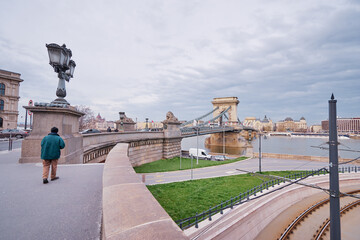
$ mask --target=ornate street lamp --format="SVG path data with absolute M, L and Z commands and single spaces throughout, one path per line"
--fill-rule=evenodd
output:
M 50 62 L 49 63 L 54 69 L 54 70 L 58 75 L 59 80 L 57 89 L 56 94 L 58 98 L 51 103 L 71 105 L 64 99 L 66 95 L 65 83 L 65 79 L 68 83 L 73 76 L 74 70 L 76 66 L 75 61 L 71 60 L 72 54 L 71 50 L 67 48 L 65 44 L 61 46 L 52 42 L 51 44 L 45 44 L 48 50 L 49 58 Z

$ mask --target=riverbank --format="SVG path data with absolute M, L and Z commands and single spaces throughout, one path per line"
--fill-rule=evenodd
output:
M 313 156 L 295 155 L 287 154 L 267 153 L 263 153 L 261 154 L 262 158 L 273 158 L 282 159 L 301 160 L 314 161 L 325 162 L 329 162 L 329 158 L 327 157 Z M 342 158 L 339 157 L 339 163 L 342 163 L 347 162 L 352 160 L 354 159 Z M 352 162 L 350 163 L 353 164 L 360 165 L 360 159 L 357 160 Z M 257 158 L 259 157 L 259 153 L 257 151 L 255 154 L 254 152 L 254 157 Z

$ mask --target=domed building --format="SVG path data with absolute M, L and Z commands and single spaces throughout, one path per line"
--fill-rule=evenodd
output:
M 307 125 L 306 121 L 304 117 L 301 117 L 299 121 L 295 121 L 290 117 L 288 117 L 283 120 L 276 123 L 276 131 L 281 132 L 289 131 L 290 132 L 306 132 L 307 130 Z
M 274 127 L 273 126 L 273 121 L 265 115 L 264 119 L 262 120 L 258 119 L 260 118 L 250 117 L 246 117 L 244 121 L 243 120 L 243 125 L 246 126 L 252 127 L 257 130 L 260 131 L 273 131 Z

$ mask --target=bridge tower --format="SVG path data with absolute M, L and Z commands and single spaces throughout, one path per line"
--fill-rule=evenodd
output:
M 238 125 L 237 108 L 238 103 L 239 105 L 239 101 L 237 97 L 223 97 L 221 98 L 214 98 L 212 102 L 213 106 L 214 109 L 218 107 L 220 107 L 215 111 L 213 113 L 213 117 L 215 117 L 222 113 L 224 111 L 229 107 L 231 107 L 230 108 L 227 113 L 229 117 L 229 119 L 222 120 L 222 117 L 217 120 L 221 125 L 223 120 L 229 123 L 229 125 Z

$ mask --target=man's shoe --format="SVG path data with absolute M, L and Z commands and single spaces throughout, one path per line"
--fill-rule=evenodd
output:
M 47 179 L 43 179 L 43 184 L 47 184 L 48 182 L 48 180 Z
M 54 177 L 56 178 L 52 178 L 51 181 L 53 181 L 59 179 L 59 177 Z

